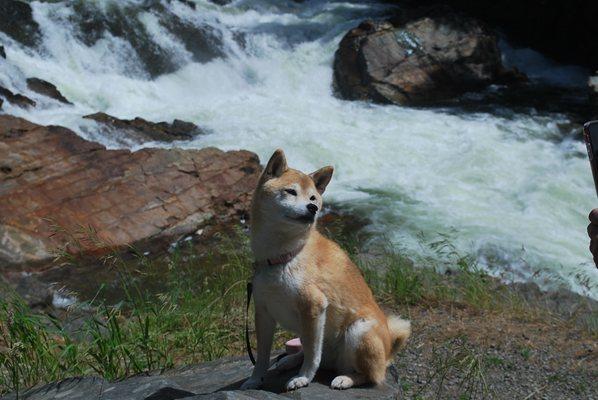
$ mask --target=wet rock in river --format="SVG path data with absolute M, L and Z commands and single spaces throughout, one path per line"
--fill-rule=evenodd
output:
M 154 123 L 138 117 L 131 120 L 126 120 L 117 118 L 102 112 L 87 115 L 82 118 L 93 120 L 101 124 L 105 128 L 113 132 L 105 132 L 109 135 L 114 132 L 139 142 L 152 141 L 164 141 L 183 140 L 190 139 L 199 134 L 205 133 L 201 128 L 192 123 L 175 119 L 172 123 L 162 122 Z
M 335 55 L 334 66 L 334 86 L 340 97 L 353 100 L 371 100 L 376 102 L 418 105 L 432 103 L 492 84 L 520 80 L 521 76 L 514 71 L 506 70 L 502 64 L 496 36 L 477 21 L 443 7 L 406 14 L 392 21 L 365 21 L 344 36 Z
M 157 42 L 142 20 L 150 15 L 158 21 L 159 26 L 179 39 L 192 55 L 194 61 L 201 62 L 206 62 L 218 57 L 223 57 L 222 42 L 219 34 L 214 29 L 207 25 L 202 26 L 189 22 L 170 12 L 167 7 L 159 1 L 148 1 L 140 4 L 121 3 L 115 2 L 100 7 L 94 2 L 77 2 L 72 6 L 75 12 L 69 17 L 70 22 L 77 26 L 76 35 L 85 45 L 92 46 L 107 34 L 123 39 L 130 44 L 135 53 L 133 56 L 140 61 L 147 73 L 152 77 L 174 72 L 179 68 L 182 61 L 176 51 Z M 188 1 L 184 3 L 193 9 L 195 4 Z
M 8 89 L 0 86 L 0 98 L 2 98 L 10 103 L 23 108 L 32 107 L 36 107 L 36 102 L 28 97 L 17 93 L 15 93 Z
M 216 58 L 220 58 L 224 57 L 224 53 L 222 49 L 223 45 L 222 39 L 217 31 L 213 28 L 207 25 L 203 26 L 198 26 L 182 20 L 174 15 L 164 14 L 159 22 L 183 43 L 187 51 L 191 53 L 194 61 L 203 63 L 208 62 Z
M 72 103 L 67 100 L 56 87 L 56 86 L 51 83 L 41 79 L 37 78 L 28 78 L 26 82 L 29 89 L 35 92 L 44 96 L 49 97 L 63 103 L 72 105 Z
M 39 26 L 33 18 L 31 6 L 27 2 L 16 0 L 2 0 L 0 3 L 0 30 L 15 40 L 27 46 L 33 46 L 38 42 L 40 35 Z

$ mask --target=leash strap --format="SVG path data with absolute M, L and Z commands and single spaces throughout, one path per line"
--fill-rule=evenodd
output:
M 247 353 L 253 365 L 257 364 L 256 363 L 252 350 L 250 341 L 249 336 L 249 312 L 250 304 L 252 293 L 252 283 L 253 282 L 249 281 L 246 288 L 247 294 L 246 308 L 245 323 L 245 335 L 246 347 Z

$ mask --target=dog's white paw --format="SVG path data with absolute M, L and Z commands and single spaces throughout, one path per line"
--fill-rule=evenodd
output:
M 351 388 L 355 384 L 354 380 L 350 377 L 346 375 L 340 375 L 336 377 L 335 377 L 331 383 L 331 388 L 341 390 Z
M 311 380 L 306 377 L 302 376 L 296 376 L 288 381 L 286 385 L 286 390 L 289 391 L 295 390 L 304 387 L 308 386 L 308 385 L 310 381 Z
M 284 357 L 275 363 L 272 367 L 275 371 L 285 371 L 293 369 L 297 367 L 302 364 L 303 358 L 303 353 L 295 353 L 297 354 L 288 355 Z
M 243 390 L 257 389 L 261 388 L 262 384 L 262 380 L 260 379 L 253 378 L 249 378 L 241 385 L 240 389 Z

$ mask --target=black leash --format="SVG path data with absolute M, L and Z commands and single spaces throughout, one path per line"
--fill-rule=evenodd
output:
M 249 336 L 249 312 L 250 304 L 252 293 L 252 283 L 253 282 L 249 281 L 246 288 L 247 292 L 246 312 L 245 319 L 245 333 L 246 349 L 249 357 L 253 365 L 257 364 L 256 363 L 252 350 L 250 341 Z

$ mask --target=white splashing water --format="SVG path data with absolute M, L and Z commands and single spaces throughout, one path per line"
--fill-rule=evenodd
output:
M 187 148 L 215 146 L 225 149 L 250 149 L 265 160 L 277 146 L 285 149 L 291 166 L 310 171 L 328 163 L 337 169 L 327 197 L 351 207 L 372 220 L 372 228 L 390 238 L 410 254 L 423 254 L 419 234 L 429 237 L 454 231 L 451 240 L 462 253 L 472 253 L 496 275 L 515 280 L 533 280 L 547 288 L 563 286 L 598 299 L 598 274 L 587 249 L 586 214 L 597 204 L 582 141 L 553 140 L 561 136 L 558 125 L 568 123 L 566 115 L 520 114 L 503 110 L 498 114 L 418 109 L 343 101 L 332 96 L 332 57 L 343 33 L 366 17 L 382 15 L 385 5 L 311 1 L 304 4 L 261 1 L 237 1 L 224 8 L 199 0 L 196 11 L 174 0 L 167 9 L 190 23 L 211 25 L 222 35 L 227 57 L 202 64 L 191 62 L 191 56 L 174 36 L 165 35 L 152 12 L 144 12 L 139 18 L 157 44 L 172 51 L 181 69 L 150 81 L 126 40 L 106 35 L 90 48 L 78 41 L 66 19 L 73 10 L 63 4 L 33 3 L 34 15 L 43 32 L 43 49 L 37 52 L 20 46 L 2 34 L 9 62 L 0 63 L 0 83 L 35 98 L 42 106 L 30 111 L 4 104 L 4 111 L 43 124 L 58 124 L 70 127 L 86 138 L 100 142 L 113 149 L 123 144 L 100 134 L 93 123 L 80 117 L 100 110 L 122 118 L 142 117 L 154 121 L 178 119 L 193 121 L 213 133 L 174 145 Z M 54 83 L 76 106 L 65 106 L 35 95 L 25 88 L 24 77 L 36 76 Z M 233 38 L 238 31 L 246 34 L 244 50 Z M 119 3 L 115 0 L 97 0 L 98 7 Z M 551 70 L 546 63 L 541 65 L 544 79 Z M 143 146 L 171 146 L 152 142 Z M 120 4 L 131 5 L 139 1 L 129 0 Z M 539 69 L 536 57 L 532 64 Z

